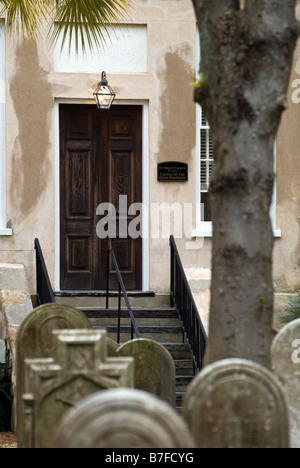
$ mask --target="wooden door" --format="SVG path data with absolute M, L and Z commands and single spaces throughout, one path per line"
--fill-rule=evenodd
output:
M 124 215 L 128 224 L 132 219 L 124 213 L 120 213 L 119 204 L 119 196 L 126 196 L 128 207 L 134 203 L 142 203 L 142 106 L 114 106 L 108 111 L 100 111 L 93 105 L 60 105 L 60 192 L 61 290 L 104 290 L 106 283 L 106 249 L 114 249 L 127 290 L 142 290 L 142 238 L 133 239 L 124 235 Z M 101 217 L 96 214 L 98 206 L 103 203 L 111 203 L 115 208 L 116 235 L 99 238 L 96 229 Z M 117 287 L 116 276 L 111 264 L 110 275 L 113 288 Z M 123 230 L 120 237 L 119 227 L 122 222 Z

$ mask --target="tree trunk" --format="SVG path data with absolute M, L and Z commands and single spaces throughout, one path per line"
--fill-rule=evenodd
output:
M 286 105 L 286 96 L 291 70 L 294 49 L 298 36 L 298 24 L 295 18 L 295 0 L 247 0 L 243 9 L 238 0 L 193 0 L 200 30 L 201 44 L 201 71 L 204 77 L 204 84 L 196 90 L 196 101 L 202 105 L 207 114 L 213 133 L 215 160 L 210 190 L 210 196 L 213 224 L 213 240 L 211 302 L 209 337 L 206 364 L 222 359 L 236 357 L 250 359 L 268 367 L 270 366 L 270 349 L 272 337 L 273 301 L 272 261 L 273 245 L 273 233 L 269 214 L 274 184 L 274 144 L 282 113 Z

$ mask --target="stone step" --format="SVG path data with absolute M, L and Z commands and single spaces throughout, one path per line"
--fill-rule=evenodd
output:
M 175 310 L 167 308 L 163 309 L 159 308 L 160 309 L 133 309 L 133 312 L 137 325 L 148 325 L 167 326 L 169 325 L 182 327 L 180 321 Z M 115 309 L 100 309 L 96 310 L 93 308 L 80 308 L 89 319 L 94 326 L 118 325 L 118 311 Z M 131 319 L 127 310 L 122 309 L 120 315 L 121 325 L 131 325 Z
M 188 359 L 192 359 L 192 357 L 190 349 L 188 344 L 184 343 L 169 343 L 163 342 L 165 343 L 161 343 L 169 352 L 175 361 L 176 360 Z
M 138 327 L 141 337 L 141 338 L 150 339 L 159 343 L 167 341 L 169 343 L 178 343 L 182 336 L 182 328 L 179 326 L 160 326 L 144 325 Z M 94 326 L 95 329 L 103 329 L 107 330 L 108 336 L 112 339 L 116 341 L 117 337 L 118 327 L 114 325 L 108 325 L 106 326 Z M 130 341 L 131 337 L 131 325 L 121 325 L 121 335 L 120 337 L 122 342 Z
M 171 319 L 161 318 L 136 318 L 136 324 L 139 326 L 145 326 L 149 325 L 154 326 L 181 326 L 178 318 Z M 118 326 L 118 318 L 88 318 L 93 326 Z M 131 318 L 127 317 L 125 318 L 121 318 L 121 326 L 131 326 Z
M 142 338 L 150 339 L 163 345 L 170 353 L 174 360 L 176 371 L 176 408 L 180 413 L 182 405 L 182 400 L 185 394 L 187 387 L 194 376 L 194 370 L 193 359 L 188 344 L 182 342 L 184 338 L 182 327 L 175 308 L 165 307 L 152 307 L 149 305 L 144 307 L 133 307 L 133 313 Z M 89 319 L 95 329 L 106 329 L 110 338 L 117 342 L 118 320 L 119 311 L 115 306 L 109 309 L 88 304 L 87 305 L 78 307 Z M 131 339 L 131 320 L 128 312 L 126 308 L 122 307 L 121 312 L 121 326 L 120 345 Z
M 171 308 L 167 307 L 163 308 L 162 307 L 156 308 L 140 308 L 132 307 L 132 310 L 136 319 L 155 319 L 159 318 L 166 319 L 179 319 L 175 308 Z M 92 319 L 97 318 L 101 319 L 112 318 L 110 319 L 118 318 L 118 308 L 112 308 L 108 309 L 99 307 L 100 308 L 92 307 L 77 307 L 77 309 L 81 310 L 88 318 Z M 129 315 L 127 308 L 121 307 L 121 318 L 127 319 Z
M 183 375 L 194 376 L 194 366 L 193 361 L 191 356 L 190 359 L 174 360 L 176 370 L 176 374 L 179 375 Z
M 176 392 L 185 392 L 188 386 L 191 382 L 193 380 L 194 376 L 180 375 L 176 375 Z
M 176 408 L 181 408 L 183 404 L 183 400 L 186 393 L 185 391 L 176 391 Z
M 87 307 L 96 308 L 106 308 L 106 300 L 105 293 L 97 291 L 93 292 L 79 291 L 80 292 L 60 293 L 55 293 L 57 303 L 64 304 L 77 308 L 83 308 Z M 170 295 L 156 295 L 153 293 L 142 293 L 128 292 L 128 296 L 131 307 L 147 308 L 164 307 L 169 307 L 170 303 Z M 115 297 L 110 297 L 109 302 L 109 307 L 118 307 L 118 299 L 117 294 L 114 294 Z M 124 300 L 122 298 L 122 304 L 124 304 Z

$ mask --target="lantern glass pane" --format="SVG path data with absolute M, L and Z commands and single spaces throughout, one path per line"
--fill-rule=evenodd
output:
M 115 94 L 112 89 L 108 86 L 100 86 L 94 94 L 97 102 L 97 105 L 99 109 L 109 109 L 111 106 L 115 98 Z

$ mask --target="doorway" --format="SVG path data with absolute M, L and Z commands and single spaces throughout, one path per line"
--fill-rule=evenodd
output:
M 127 208 L 135 203 L 142 203 L 142 125 L 143 105 L 115 105 L 108 111 L 99 112 L 95 105 L 83 104 L 59 104 L 60 159 L 60 290 L 104 290 L 106 285 L 106 250 L 114 249 L 127 290 L 142 290 L 142 237 L 135 239 L 124 236 L 124 215 L 129 225 L 131 219 L 124 211 L 120 211 L 119 196 L 127 196 Z M 105 202 L 115 206 L 115 218 L 116 232 L 112 235 L 98 237 L 96 229 L 101 216 L 97 215 L 97 207 Z M 110 264 L 110 277 L 112 287 L 117 287 L 116 274 Z M 121 236 L 120 236 L 120 223 L 123 227 Z

